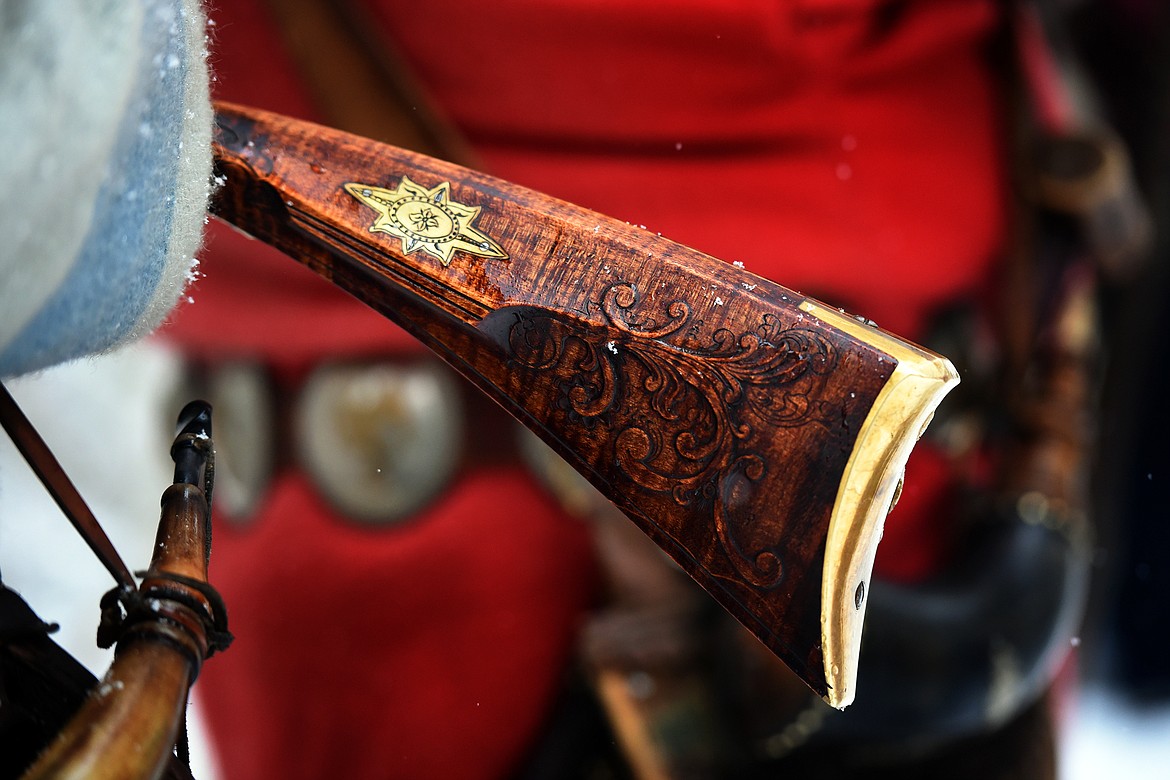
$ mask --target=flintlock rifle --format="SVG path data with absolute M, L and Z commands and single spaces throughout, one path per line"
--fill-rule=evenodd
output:
M 959 378 L 949 361 L 834 308 L 647 231 L 477 172 L 326 127 L 240 106 L 217 103 L 215 162 L 220 186 L 212 212 L 306 265 L 409 331 L 549 444 L 830 704 L 842 708 L 852 700 L 869 579 L 885 515 L 896 498 L 905 462 L 938 403 Z

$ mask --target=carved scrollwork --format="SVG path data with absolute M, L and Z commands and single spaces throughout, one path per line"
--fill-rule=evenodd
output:
M 834 368 L 837 353 L 823 335 L 812 328 L 786 326 L 779 317 L 767 313 L 753 330 L 737 333 L 721 327 L 703 338 L 688 304 L 678 300 L 654 307 L 645 304 L 634 285 L 621 282 L 605 289 L 599 304 L 605 325 L 591 325 L 548 310 L 519 310 L 507 334 L 507 348 L 516 367 L 553 376 L 553 408 L 576 425 L 585 437 L 598 424 L 611 430 L 612 452 L 604 453 L 605 460 L 641 489 L 671 496 L 679 505 L 710 502 L 714 532 L 735 570 L 759 587 L 777 586 L 784 574 L 780 559 L 771 549 L 744 550 L 739 531 L 754 520 L 757 489 L 770 471 L 785 466 L 769 459 L 770 430 L 808 425 L 827 425 L 830 417 L 818 397 L 824 379 Z

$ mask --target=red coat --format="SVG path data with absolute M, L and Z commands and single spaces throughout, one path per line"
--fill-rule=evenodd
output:
M 380 34 L 393 39 L 424 85 L 467 135 L 491 173 L 642 226 L 867 317 L 902 335 L 919 338 L 936 309 L 986 284 L 1003 233 L 1004 178 L 996 88 L 983 49 L 996 21 L 993 0 L 936 0 L 888 4 L 874 0 L 499 0 L 488 2 L 366 0 Z M 250 532 L 218 531 L 212 576 L 227 596 L 239 642 L 207 667 L 200 688 L 229 777 L 499 777 L 523 757 L 555 692 L 593 583 L 588 531 L 565 517 L 516 469 L 471 472 L 410 526 L 380 533 L 352 528 L 317 501 L 300 473 L 283 472 Z M 414 350 L 413 342 L 377 316 L 260 245 L 218 228 L 212 234 L 194 304 L 180 313 L 175 334 L 192 352 L 205 355 L 256 354 L 294 374 L 323 359 Z M 259 2 L 236 0 L 213 12 L 213 60 L 218 96 L 313 119 L 313 110 Z M 923 449 L 912 459 L 902 503 L 890 519 L 878 566 L 887 575 L 912 579 L 935 565 L 944 540 L 937 523 L 949 488 L 943 460 Z

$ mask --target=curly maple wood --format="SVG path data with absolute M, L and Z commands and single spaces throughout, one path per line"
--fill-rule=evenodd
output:
M 218 215 L 302 262 L 414 334 L 558 451 L 811 686 L 838 707 L 851 700 L 867 581 L 877 540 L 906 458 L 926 419 L 957 378 L 948 361 L 771 282 L 641 229 L 467 169 L 323 127 L 239 106 L 219 105 L 215 164 L 223 182 L 213 207 Z

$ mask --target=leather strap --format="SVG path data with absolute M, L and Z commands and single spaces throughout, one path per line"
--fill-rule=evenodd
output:
M 475 156 L 462 134 L 438 109 L 393 47 L 393 42 L 375 33 L 376 23 L 365 10 L 351 0 L 268 0 L 267 5 L 287 48 L 327 125 L 479 170 Z
M 0 423 L 24 458 L 67 518 L 123 590 L 136 590 L 135 580 L 96 518 L 47 445 L 4 386 L 0 384 Z

